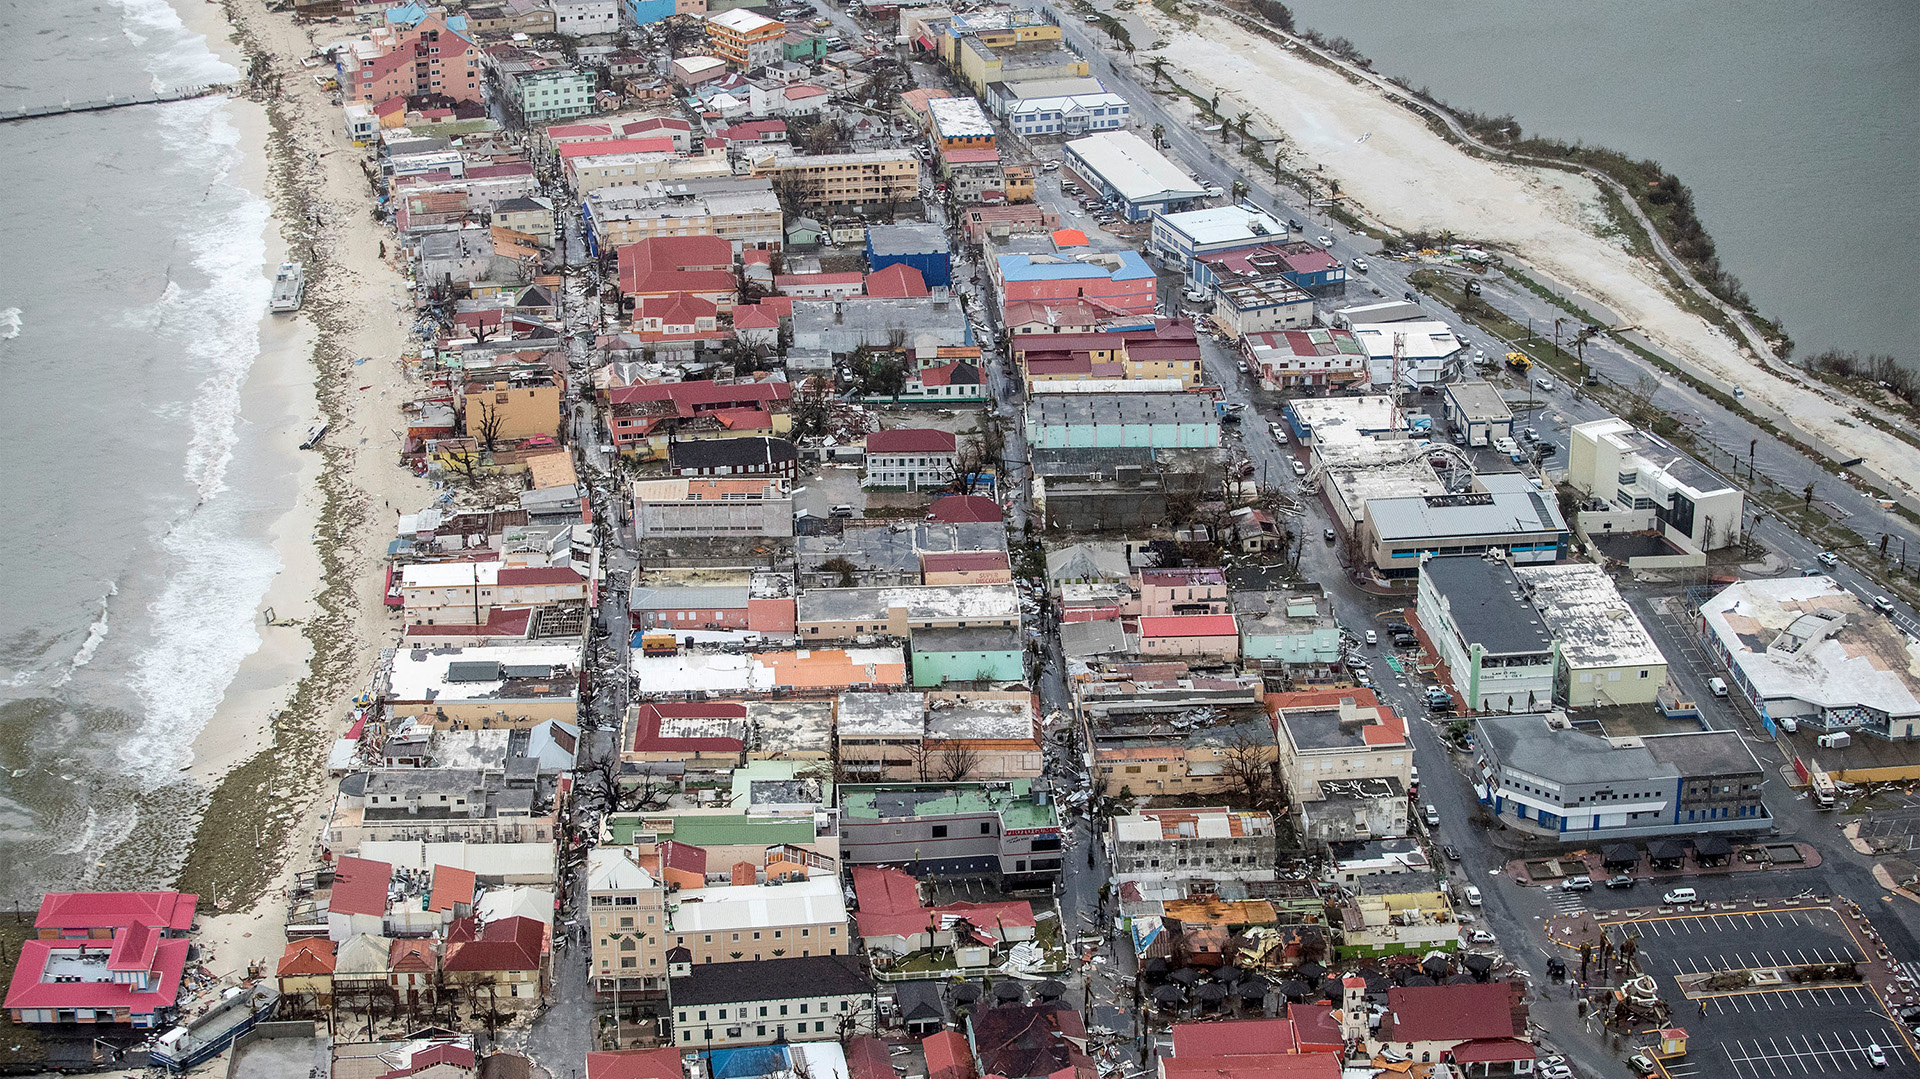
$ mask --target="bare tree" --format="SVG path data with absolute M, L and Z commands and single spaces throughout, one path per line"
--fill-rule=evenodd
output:
M 468 434 L 482 441 L 489 451 L 493 450 L 503 425 L 504 418 L 494 403 L 483 396 L 469 393 Z
M 981 758 L 977 749 L 969 744 L 949 741 L 941 746 L 936 777 L 947 782 L 958 782 L 973 778 L 981 763 Z
M 1275 745 L 1263 739 L 1248 725 L 1240 723 L 1224 734 L 1218 749 L 1225 772 L 1234 785 L 1236 791 L 1249 805 L 1264 808 L 1277 803 L 1278 784 L 1275 777 Z

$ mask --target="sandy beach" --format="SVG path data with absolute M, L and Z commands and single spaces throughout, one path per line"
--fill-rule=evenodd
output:
M 1447 232 L 1501 249 L 1555 282 L 1593 298 L 1723 392 L 1740 385 L 1752 411 L 1816 436 L 1850 455 L 1862 456 L 1908 495 L 1920 494 L 1920 450 L 1853 417 L 1857 403 L 1822 385 L 1773 373 L 1717 327 L 1679 306 L 1656 270 L 1628 250 L 1623 241 L 1603 238 L 1607 217 L 1593 182 L 1563 171 L 1513 166 L 1470 156 L 1433 132 L 1424 121 L 1371 85 L 1360 85 L 1221 18 L 1202 14 L 1191 31 L 1141 4 L 1129 18 L 1144 26 L 1134 40 L 1167 42 L 1162 50 L 1141 49 L 1134 61 L 1142 69 L 1159 56 L 1182 85 L 1203 95 L 1218 90 L 1222 116 L 1251 111 L 1254 130 L 1285 135 L 1298 167 L 1320 166 L 1362 214 L 1398 231 Z
M 275 206 L 267 276 L 283 257 L 304 261 L 308 282 L 304 309 L 295 316 L 268 316 L 261 330 L 262 351 L 243 390 L 282 432 L 301 491 L 296 506 L 275 523 L 273 541 L 284 566 L 260 604 L 280 625 L 261 625 L 262 645 L 246 662 L 196 746 L 191 773 L 215 788 L 183 883 L 204 888 L 200 944 L 214 974 L 240 975 L 256 962 L 270 968 L 284 947 L 284 901 L 293 873 L 306 868 L 334 792 L 324 773 L 324 749 L 346 729 L 351 699 L 367 684 L 381 648 L 393 638 L 378 571 L 396 514 L 425 504 L 427 485 L 398 466 L 398 405 L 409 397 L 403 362 L 411 321 L 408 281 L 381 256 L 387 232 L 369 213 L 373 200 L 361 166 L 366 154 L 345 141 L 338 112 L 299 61 L 313 52 L 306 29 L 257 0 L 230 0 L 226 7 L 182 2 L 179 14 L 236 68 L 248 70 L 251 53 L 266 52 L 281 79 L 278 97 L 234 101 L 231 107 L 259 174 L 242 178 Z M 331 426 L 318 453 L 295 448 L 310 425 L 323 417 Z

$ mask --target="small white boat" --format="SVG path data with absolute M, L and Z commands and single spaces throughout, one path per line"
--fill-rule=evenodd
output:
M 297 311 L 302 303 L 304 291 L 304 271 L 301 265 L 295 262 L 286 262 L 281 265 L 275 280 L 270 310 L 277 313 Z
M 327 431 L 329 425 L 323 422 L 310 428 L 305 439 L 300 443 L 299 448 L 305 450 L 314 448 Z

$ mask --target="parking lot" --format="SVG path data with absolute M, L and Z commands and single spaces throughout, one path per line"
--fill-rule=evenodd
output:
M 1689 1079 L 1731 1075 L 1741 1079 L 1764 1079 L 1874 1072 L 1869 1047 L 1877 1045 L 1887 1061 L 1888 1075 L 1913 1075 L 1917 1058 L 1890 1025 L 1842 1021 L 1841 1025 L 1787 1034 L 1761 1034 L 1721 1041 L 1709 1048 L 1700 1046 L 1697 1037 L 1691 1041 L 1688 1057 L 1667 1063 L 1666 1072 L 1671 1079 Z
M 1642 969 L 1669 977 L 1720 970 L 1775 968 L 1864 959 L 1837 915 L 1825 908 L 1799 910 L 1769 910 L 1653 918 L 1610 924 L 1608 931 L 1616 943 L 1637 936 Z

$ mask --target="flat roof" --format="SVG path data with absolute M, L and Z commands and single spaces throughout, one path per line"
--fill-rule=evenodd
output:
M 784 27 L 783 23 L 758 14 L 744 8 L 735 8 L 724 12 L 707 16 L 706 21 L 712 24 L 721 26 L 742 34 L 750 33 L 772 27 Z
M 1561 654 L 1570 667 L 1665 666 L 1665 657 L 1604 570 L 1590 562 L 1558 565 L 1516 566 L 1513 574 L 1528 588 L 1550 631 L 1560 644 Z
M 1028 404 L 1029 421 L 1042 426 L 1074 425 L 1218 424 L 1211 401 L 1204 397 L 1185 393 L 1145 393 L 1137 394 L 1037 395 Z
M 1526 597 L 1509 563 L 1473 555 L 1431 557 L 1422 562 L 1421 573 L 1446 604 L 1448 617 L 1468 644 L 1480 643 L 1489 655 L 1533 654 L 1551 652 L 1554 640 L 1538 610 Z
M 1150 279 L 1156 276 L 1153 270 L 1135 250 L 1127 249 L 1113 252 L 1092 252 L 1069 256 L 1055 254 L 1019 252 L 997 256 L 998 271 L 1003 280 L 1019 282 L 1103 278 L 1116 281 Z
M 550 699 L 577 697 L 579 645 L 545 645 L 517 644 L 476 646 L 463 648 L 446 646 L 404 648 L 395 652 L 391 663 L 387 697 L 399 702 Z
M 891 609 L 904 608 L 909 619 L 1018 620 L 1021 608 L 1015 587 L 1009 584 L 940 585 L 919 585 L 861 588 L 807 589 L 796 599 L 798 620 L 804 622 L 857 620 L 872 617 L 885 618 Z
M 998 814 L 1005 829 L 1026 829 L 1058 827 L 1058 817 L 1053 804 L 1039 805 L 1033 800 L 1030 781 L 1014 780 L 991 784 L 886 784 L 842 786 L 842 816 L 858 820 L 876 820 L 921 817 Z
M 1564 533 L 1567 527 L 1552 497 L 1533 488 L 1523 476 L 1498 473 L 1480 477 L 1478 482 L 1491 490 L 1397 498 L 1376 498 L 1367 503 L 1376 536 L 1383 542 L 1410 541 L 1475 536 L 1539 536 Z
M 1292 400 L 1287 406 L 1298 420 L 1307 426 L 1311 438 L 1316 441 L 1327 440 L 1354 441 L 1364 436 L 1393 429 L 1394 408 L 1392 399 L 1385 395 L 1365 395 L 1345 398 L 1304 398 Z
M 1496 421 L 1510 419 L 1512 414 L 1499 390 L 1483 379 L 1447 384 L 1446 392 L 1454 407 L 1467 420 Z
M 1249 205 L 1237 205 L 1192 210 L 1158 216 L 1158 221 L 1189 238 L 1197 247 L 1239 242 L 1251 244 L 1265 243 L 1288 235 L 1287 225 L 1270 214 Z
M 669 932 L 686 934 L 769 927 L 843 922 L 847 919 L 843 891 L 836 874 L 822 873 L 802 881 L 789 880 L 777 883 L 710 887 L 678 893 L 678 901 L 669 905 Z
M 1621 453 L 1638 455 L 1650 471 L 1657 471 L 1699 496 L 1733 490 L 1733 486 L 1722 477 L 1655 435 L 1635 428 L 1626 420 L 1614 416 L 1577 425 L 1572 429 L 1598 441 L 1604 439 L 1612 443 Z
M 925 695 L 920 693 L 843 693 L 838 698 L 837 730 L 839 738 L 900 737 L 921 738 L 925 730 Z
M 1895 623 L 1869 607 L 1866 601 L 1825 575 L 1737 582 L 1702 604 L 1699 611 L 1707 629 L 1731 657 L 1742 678 L 1761 699 L 1796 699 L 1823 709 L 1865 706 L 1898 718 L 1920 714 L 1920 646 Z
M 978 100 L 972 97 L 931 98 L 927 103 L 936 136 L 945 138 L 994 137 L 994 129 Z
M 1205 196 L 1205 187 L 1185 170 L 1133 132 L 1123 130 L 1100 133 L 1065 143 L 1065 152 L 1080 161 L 1118 194 L 1130 202 L 1171 201 Z

